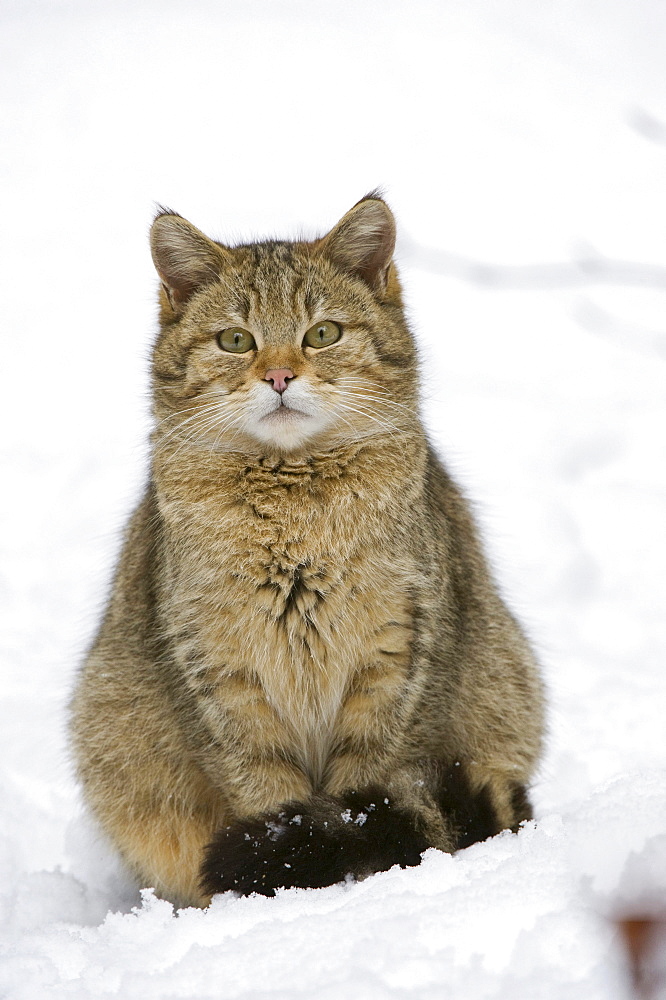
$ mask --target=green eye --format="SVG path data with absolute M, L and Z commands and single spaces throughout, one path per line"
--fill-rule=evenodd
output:
M 256 346 L 253 336 L 247 331 L 241 328 L 232 327 L 225 330 L 217 335 L 217 342 L 221 349 L 227 352 L 236 353 L 246 353 Z
M 304 344 L 310 347 L 319 349 L 331 345 L 340 339 L 342 331 L 337 323 L 330 321 L 323 321 L 311 327 L 305 334 L 303 341 Z

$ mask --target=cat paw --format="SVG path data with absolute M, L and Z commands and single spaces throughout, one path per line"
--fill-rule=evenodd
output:
M 344 878 L 342 861 L 343 845 L 324 820 L 317 822 L 302 803 L 292 803 L 278 813 L 236 823 L 218 831 L 214 840 L 207 848 L 201 871 L 201 887 L 208 894 L 233 890 L 243 896 L 254 892 L 272 897 L 278 887 L 316 887 L 331 884 Z
M 404 867 L 420 864 L 422 853 L 429 845 L 417 829 L 414 816 L 391 804 L 387 795 L 379 789 L 369 789 L 362 792 L 354 792 L 337 799 L 318 795 L 306 803 L 288 803 L 277 813 L 239 822 L 218 831 L 213 841 L 206 849 L 201 871 L 201 888 L 208 895 L 231 890 L 243 895 L 256 893 L 272 897 L 278 888 L 327 886 L 350 878 L 359 879 L 397 864 Z

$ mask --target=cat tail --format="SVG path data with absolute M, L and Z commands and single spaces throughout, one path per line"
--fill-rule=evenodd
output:
M 386 870 L 397 864 L 402 867 L 419 865 L 422 854 L 430 845 L 423 833 L 416 815 L 394 803 L 385 790 L 375 786 L 359 791 L 349 792 L 339 798 L 315 794 L 308 802 L 294 802 L 284 805 L 279 812 L 237 822 L 220 830 L 206 849 L 200 873 L 200 887 L 206 895 L 232 890 L 243 895 L 255 893 L 273 897 L 278 888 L 299 887 L 322 887 L 349 879 L 361 879 L 375 872 Z

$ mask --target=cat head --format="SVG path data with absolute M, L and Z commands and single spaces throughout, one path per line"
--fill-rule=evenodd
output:
M 417 394 L 415 347 L 404 320 L 397 274 L 392 260 L 395 241 L 395 221 L 386 203 L 374 193 L 359 201 L 325 237 L 311 242 L 269 241 L 231 247 L 212 241 L 182 217 L 169 211 L 159 212 L 150 231 L 153 259 L 162 284 L 160 300 L 161 332 L 155 350 L 153 370 L 157 424 L 156 441 L 205 449 L 279 453 L 305 452 L 378 435 L 394 434 L 414 426 Z

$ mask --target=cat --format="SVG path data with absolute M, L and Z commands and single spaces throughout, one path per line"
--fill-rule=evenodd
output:
M 160 279 L 160 328 L 152 363 L 154 426 L 148 487 L 129 524 L 105 616 L 78 680 L 71 707 L 71 734 L 76 765 L 86 801 L 139 880 L 178 905 L 206 906 L 216 892 L 275 894 L 280 887 L 319 887 L 398 866 L 417 865 L 428 846 L 452 852 L 532 817 L 527 790 L 539 760 L 543 731 L 543 694 L 538 667 L 523 632 L 503 603 L 489 573 L 468 505 L 428 443 L 419 415 L 419 377 L 415 345 L 404 314 L 394 255 L 395 218 L 375 191 L 358 202 L 326 236 L 311 242 L 266 241 L 231 247 L 211 240 L 174 211 L 160 210 L 151 229 L 152 256 Z

